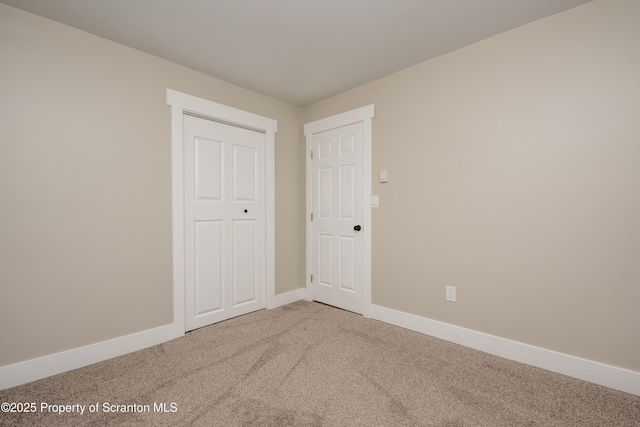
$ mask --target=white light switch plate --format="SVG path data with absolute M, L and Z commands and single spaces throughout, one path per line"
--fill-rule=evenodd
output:
M 378 208 L 379 206 L 379 196 L 377 195 L 373 195 L 371 199 L 371 207 L 374 208 Z
M 384 183 L 388 182 L 388 174 L 387 170 L 381 170 L 379 173 L 379 181 L 380 183 Z

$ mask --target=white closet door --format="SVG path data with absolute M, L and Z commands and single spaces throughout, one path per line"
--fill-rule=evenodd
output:
M 186 330 L 191 330 L 233 317 L 264 308 L 266 272 L 265 265 L 265 158 L 264 153 L 265 137 L 262 133 L 217 122 L 185 115 L 184 119 L 185 271 L 185 312 Z

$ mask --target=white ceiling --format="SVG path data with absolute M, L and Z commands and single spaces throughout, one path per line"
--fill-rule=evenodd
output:
M 297 106 L 305 106 L 389 74 L 502 32 L 585 3 L 592 0 L 0 0 L 5 3 L 154 55 Z

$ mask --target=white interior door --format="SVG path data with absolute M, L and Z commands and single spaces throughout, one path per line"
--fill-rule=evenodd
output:
M 265 238 L 265 159 L 264 155 L 265 135 L 259 132 L 196 117 L 184 115 L 184 161 L 185 275 L 185 327 L 187 331 L 260 309 L 265 308 Z
M 313 279 L 311 283 L 312 299 L 321 302 L 361 314 L 363 310 L 363 268 L 364 236 L 369 230 L 363 230 L 364 209 L 363 184 L 363 121 L 330 130 L 313 134 L 311 138 L 313 155 L 312 164 L 312 201 L 313 205 L 312 236 Z

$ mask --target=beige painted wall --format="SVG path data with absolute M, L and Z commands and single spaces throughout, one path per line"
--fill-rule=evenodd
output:
M 373 209 L 373 303 L 503 337 L 640 372 L 640 128 L 640 2 L 633 0 L 600 0 L 536 22 L 413 67 L 303 109 L 303 123 L 372 103 L 376 109 L 373 132 L 373 193 L 380 195 L 380 209 Z M 457 286 L 458 303 L 445 303 L 445 285 Z M 389 183 L 377 183 L 377 170 L 389 170 Z
M 373 303 L 585 358 L 639 371 L 640 277 L 640 45 L 640 3 L 634 0 L 600 0 L 506 33 L 395 74 L 304 109 L 299 109 L 114 43 L 0 4 L 0 323 L 0 366 L 148 329 L 171 322 L 171 277 L 170 114 L 164 91 L 170 88 L 277 119 L 276 150 L 276 292 L 291 291 L 304 283 L 304 148 L 301 124 L 375 102 L 373 159 L 374 194 L 381 194 L 381 208 L 373 211 Z M 444 285 L 458 286 L 458 303 L 444 302 Z M 379 169 L 389 169 L 390 183 L 380 184 L 374 180 Z
M 166 103 L 167 87 L 279 120 L 276 147 L 276 294 L 298 288 L 304 281 L 304 152 L 301 140 L 299 109 L 160 59 L 19 10 L 0 3 L 0 259 L 0 367 L 6 365 L 171 323 L 172 317 L 170 110 Z

